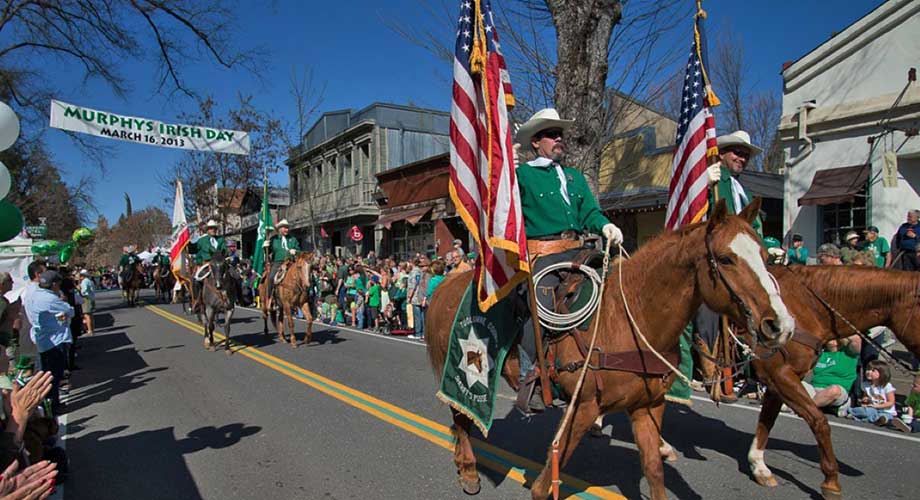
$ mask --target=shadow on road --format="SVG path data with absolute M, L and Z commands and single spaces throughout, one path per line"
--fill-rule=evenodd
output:
M 235 423 L 219 427 L 207 426 L 192 431 L 184 438 L 176 439 L 173 427 L 122 435 L 130 426 L 118 426 L 108 430 L 92 432 L 82 436 L 68 439 L 68 451 L 75 462 L 80 464 L 79 474 L 74 474 L 67 491 L 68 497 L 76 498 L 149 500 L 176 499 L 198 500 L 202 497 L 186 464 L 185 456 L 207 449 L 222 449 L 238 443 L 244 438 L 261 432 L 261 427 Z
M 124 332 L 80 338 L 80 356 L 84 365 L 92 367 L 74 373 L 74 387 L 67 400 L 68 411 L 74 411 L 92 404 L 107 401 L 113 397 L 145 385 L 155 378 L 152 374 L 168 369 L 164 367 L 150 368 L 133 347 L 131 341 Z

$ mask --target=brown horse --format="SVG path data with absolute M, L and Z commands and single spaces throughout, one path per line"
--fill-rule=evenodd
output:
M 680 334 L 702 303 L 735 319 L 756 325 L 762 342 L 769 347 L 779 347 L 793 333 L 794 325 L 767 273 L 764 263 L 766 255 L 749 223 L 757 213 L 759 202 L 752 203 L 740 216 L 728 216 L 723 202 L 719 202 L 711 220 L 662 234 L 644 246 L 632 259 L 615 265 L 606 281 L 604 295 L 595 320 L 600 321 L 597 344 L 602 351 L 610 353 L 643 352 L 638 357 L 647 361 L 651 356 L 628 321 L 621 295 L 618 266 L 622 266 L 622 289 L 639 328 L 657 352 L 670 353 L 677 351 Z M 570 427 L 560 442 L 561 466 L 566 463 L 583 436 L 597 416 L 622 410 L 629 414 L 640 453 L 641 463 L 653 499 L 666 499 L 661 458 L 658 453 L 660 424 L 664 408 L 664 396 L 675 376 L 598 369 L 585 379 Z M 426 325 L 429 358 L 439 378 L 447 354 L 449 331 L 462 295 L 472 279 L 472 273 L 451 273 L 436 290 L 429 309 L 439 314 L 429 314 Z M 454 459 L 464 492 L 475 494 L 481 488 L 469 435 L 471 421 L 459 412 L 453 411 L 455 443 Z M 577 341 L 571 333 L 551 343 L 548 354 L 562 366 L 583 360 Z M 532 498 L 546 498 L 550 485 L 551 453 L 542 471 L 531 487 Z M 553 380 L 571 397 L 578 378 L 578 373 L 560 370 Z M 503 375 L 513 388 L 517 386 L 516 362 L 507 363 Z
M 274 285 L 273 297 L 267 297 L 268 277 L 259 284 L 259 292 L 263 323 L 263 333 L 268 336 L 268 319 L 270 318 L 282 341 L 285 341 L 285 331 L 289 333 L 291 347 L 296 349 L 298 345 L 294 328 L 294 309 L 300 309 L 306 321 L 306 328 L 304 344 L 309 344 L 312 338 L 312 316 L 309 303 L 309 290 L 311 285 L 313 252 L 303 252 L 297 254 L 293 262 L 289 263 L 286 272 L 282 281 Z
M 758 379 L 770 389 L 765 393 L 754 440 L 747 457 L 755 480 L 761 485 L 775 487 L 777 482 L 763 459 L 769 434 L 784 403 L 806 421 L 815 436 L 820 458 L 820 466 L 825 478 L 821 485 L 824 498 L 841 498 L 837 461 L 833 450 L 827 418 L 801 384 L 801 380 L 816 364 L 821 346 L 831 340 L 850 336 L 855 333 L 840 317 L 845 318 L 861 332 L 876 326 L 887 326 L 912 353 L 920 356 L 920 316 L 920 305 L 920 273 L 862 267 L 821 266 L 807 267 L 777 267 L 769 268 L 780 285 L 783 299 L 796 322 L 796 331 L 782 353 L 752 363 Z M 664 442 L 663 451 L 670 447 Z M 828 306 L 840 313 L 836 315 Z
M 170 267 L 166 266 L 162 266 L 158 264 L 154 268 L 154 282 L 155 296 L 156 300 L 161 300 L 166 303 L 172 291 L 176 281 Z
M 136 306 L 139 293 L 139 290 L 143 287 L 144 279 L 144 270 L 141 264 L 139 263 L 133 265 L 133 267 L 130 278 L 123 281 L 123 292 L 128 305 L 133 307 Z

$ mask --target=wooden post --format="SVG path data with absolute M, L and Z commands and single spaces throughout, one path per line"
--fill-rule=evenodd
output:
M 548 408 L 552 403 L 552 398 L 548 376 L 548 369 L 546 365 L 542 339 L 542 333 L 539 321 L 535 291 L 535 287 L 532 275 L 529 275 L 527 279 L 529 290 L 529 297 L 530 307 L 534 330 L 537 359 L 537 365 L 539 368 L 539 374 L 541 385 L 543 402 Z

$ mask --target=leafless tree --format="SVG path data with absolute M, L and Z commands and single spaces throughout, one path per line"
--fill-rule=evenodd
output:
M 236 34 L 231 2 L 223 0 L 76 0 L 63 2 L 55 0 L 6 0 L 0 8 L 0 33 L 3 41 L 0 45 L 0 95 L 22 114 L 28 130 L 38 131 L 46 120 L 48 98 L 62 90 L 50 83 L 52 74 L 63 70 L 72 76 L 67 86 L 77 86 L 92 80 L 100 81 L 118 96 L 126 96 L 133 86 L 120 68 L 128 60 L 148 61 L 156 70 L 157 92 L 170 96 L 176 93 L 198 98 L 195 90 L 186 82 L 185 69 L 206 60 L 225 68 L 245 67 L 254 74 L 262 54 L 255 50 L 240 50 L 235 44 Z M 86 153 L 98 153 L 103 147 L 76 134 L 70 135 Z
M 659 87 L 663 71 L 675 60 L 676 45 L 665 36 L 677 25 L 690 19 L 691 7 L 677 0 L 636 0 L 628 2 L 616 0 L 517 0 L 502 8 L 493 4 L 517 102 L 513 117 L 520 123 L 539 108 L 555 106 L 563 116 L 576 118 L 575 126 L 567 132 L 568 164 L 580 168 L 596 192 L 600 165 L 600 154 L 620 119 L 630 112 L 630 107 L 643 104 Z M 447 16 L 439 15 L 433 18 L 447 21 L 433 26 L 409 27 L 407 22 L 394 28 L 412 42 L 449 61 L 453 59 L 452 45 L 455 35 L 455 2 L 447 2 Z
M 79 249 L 82 259 L 87 265 L 94 267 L 116 265 L 124 247 L 130 245 L 136 245 L 139 251 L 145 250 L 155 246 L 163 246 L 171 230 L 171 224 L 168 216 L 163 210 L 153 207 L 148 207 L 137 211 L 133 211 L 129 216 L 122 215 L 114 226 L 110 226 L 104 215 L 99 217 L 96 224 L 96 235 L 90 244 Z
M 232 201 L 239 192 L 263 181 L 263 172 L 273 173 L 278 171 L 285 154 L 283 146 L 283 133 L 281 121 L 259 110 L 252 105 L 250 96 L 238 95 L 238 103 L 224 114 L 220 113 L 216 102 L 210 98 L 203 99 L 196 113 L 180 117 L 184 121 L 190 123 L 208 123 L 217 128 L 243 131 L 250 134 L 250 154 L 240 155 L 204 152 L 187 152 L 177 163 L 171 174 L 160 176 L 159 182 L 165 201 L 171 202 L 175 191 L 175 182 L 179 178 L 187 188 L 185 192 L 186 212 L 190 214 L 199 214 L 201 219 L 213 217 L 226 226 L 230 215 L 238 215 Z
M 297 155 L 301 150 L 309 123 L 318 112 L 323 101 L 326 88 L 325 83 L 320 86 L 316 81 L 313 71 L 304 67 L 291 67 L 289 83 L 289 92 L 294 104 L 294 119 L 285 138 L 289 153 L 289 158 Z M 299 197 L 302 191 L 307 202 L 307 213 L 311 233 L 311 244 L 316 245 L 316 232 L 314 199 L 310 183 L 301 184 L 292 180 L 289 184 L 292 188 L 290 193 L 292 204 L 295 197 Z M 301 166 L 296 164 L 289 164 L 290 179 L 295 179 Z

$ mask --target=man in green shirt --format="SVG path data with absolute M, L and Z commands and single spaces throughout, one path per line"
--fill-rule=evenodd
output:
M 870 251 L 873 255 L 875 259 L 877 267 L 882 268 L 886 268 L 890 267 L 891 258 L 890 247 L 889 243 L 886 238 L 879 236 L 879 229 L 875 226 L 869 226 L 864 232 L 866 239 L 864 249 Z
M 717 138 L 720 160 L 709 167 L 707 171 L 710 186 L 709 195 L 709 204 L 710 210 L 714 209 L 719 199 L 724 199 L 730 214 L 736 215 L 752 201 L 744 188 L 738 180 L 738 176 L 743 172 L 751 158 L 761 153 L 762 149 L 751 143 L 750 135 L 746 132 L 740 130 Z M 762 224 L 759 215 L 752 224 L 755 231 L 763 238 Z
M 551 108 L 538 111 L 519 128 L 515 136 L 515 143 L 532 147 L 535 159 L 517 166 L 516 172 L 521 206 L 531 261 L 531 272 L 536 273 L 552 264 L 572 260 L 581 246 L 581 238 L 587 233 L 601 234 L 615 245 L 622 244 L 623 238 L 621 230 L 604 216 L 582 173 L 575 168 L 564 166 L 566 149 L 564 133 L 575 121 L 561 119 L 557 111 Z M 528 315 L 522 334 L 520 357 L 522 380 L 527 381 L 534 378 L 532 368 L 536 354 L 535 337 L 532 318 Z M 537 291 L 536 300 L 549 309 L 554 309 L 552 292 L 561 281 L 557 273 L 550 273 L 534 285 Z M 541 411 L 543 405 L 540 397 L 532 397 L 529 410 Z M 527 390 L 539 395 L 533 385 L 527 384 Z M 518 406 L 524 413 L 529 409 Z
M 135 271 L 135 265 L 141 262 L 141 260 L 136 254 L 136 249 L 135 245 L 129 245 L 123 248 L 124 252 L 119 261 L 118 276 L 119 288 L 124 288 L 124 283 L 131 280 Z
M 802 235 L 796 233 L 792 235 L 792 246 L 787 253 L 788 257 L 788 263 L 798 265 L 807 265 L 808 255 L 808 249 L 805 247 Z
M 297 238 L 289 235 L 290 230 L 289 223 L 286 219 L 283 219 L 276 224 L 277 232 L 262 244 L 266 250 L 265 255 L 270 261 L 269 269 L 267 279 L 267 296 L 272 297 L 274 286 L 274 277 L 281 268 L 283 264 L 296 254 L 300 249 Z
M 219 227 L 218 222 L 212 219 L 207 222 L 206 229 L 207 233 L 196 240 L 193 244 L 189 246 L 190 252 L 195 255 L 195 260 L 197 264 L 201 265 L 210 261 L 213 253 L 222 252 L 227 255 L 227 246 L 223 237 L 217 236 L 217 231 Z
M 857 369 L 862 341 L 858 335 L 853 336 L 837 340 L 832 340 L 827 343 L 815 366 L 810 384 L 803 382 L 806 388 L 819 408 L 830 407 L 836 408 L 838 416 L 846 416 L 846 410 L 849 405 L 849 391 L 857 377 Z

